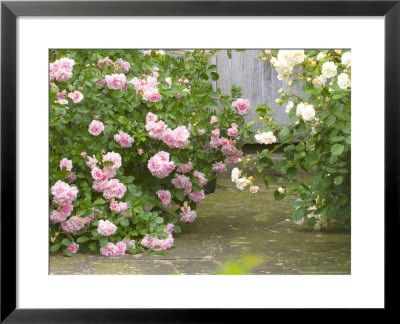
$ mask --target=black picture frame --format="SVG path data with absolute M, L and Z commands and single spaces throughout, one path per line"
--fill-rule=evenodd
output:
M 1 322 L 10 323 L 125 323 L 172 322 L 176 323 L 225 322 L 235 322 L 239 312 L 251 312 L 252 319 L 264 310 L 237 310 L 219 309 L 211 311 L 182 309 L 78 309 L 16 309 L 16 303 L 16 183 L 16 126 L 16 44 L 17 40 L 16 19 L 20 16 L 384 16 L 385 22 L 385 185 L 385 309 L 394 309 L 394 299 L 390 299 L 398 281 L 394 268 L 388 264 L 398 257 L 397 245 L 389 242 L 398 237 L 400 224 L 399 158 L 400 152 L 399 134 L 400 124 L 400 2 L 396 1 L 168 1 L 90 2 L 86 1 L 60 2 L 56 1 L 18 2 L 6 1 L 1 3 Z

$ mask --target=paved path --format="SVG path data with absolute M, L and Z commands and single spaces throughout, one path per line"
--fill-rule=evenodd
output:
M 193 224 L 182 224 L 182 233 L 174 235 L 175 247 L 166 255 L 153 255 L 149 253 L 116 257 L 104 257 L 100 255 L 88 255 L 78 254 L 68 258 L 60 254 L 51 254 L 50 259 L 50 274 L 209 274 L 214 274 L 227 259 L 238 260 L 244 255 L 257 255 L 262 262 L 250 271 L 250 274 L 350 274 L 350 233 L 338 225 L 334 228 L 321 231 L 310 231 L 293 223 L 291 219 L 292 208 L 288 197 L 281 201 L 274 201 L 272 192 L 277 188 L 277 184 L 271 184 L 269 189 L 259 182 L 260 192 L 254 196 L 247 191 L 242 192 L 236 189 L 229 179 L 218 179 L 218 187 L 215 193 L 207 196 L 198 209 L 198 217 Z

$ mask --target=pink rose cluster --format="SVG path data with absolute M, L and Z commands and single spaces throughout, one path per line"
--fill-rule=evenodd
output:
M 149 169 L 153 176 L 160 178 L 164 178 L 168 176 L 170 173 L 175 167 L 175 165 L 173 161 L 169 161 L 169 157 L 170 157 L 169 153 L 168 153 L 164 151 L 160 151 L 150 158 L 147 165 Z
M 198 203 L 204 200 L 205 196 L 204 190 L 199 191 L 201 192 L 193 192 L 189 194 L 189 197 L 193 202 Z
M 93 217 L 86 217 L 74 216 L 70 217 L 66 222 L 61 223 L 61 227 L 64 231 L 65 232 L 69 234 L 75 234 L 82 229 L 87 228 L 92 221 L 96 219 L 96 215 L 91 216 Z
M 72 77 L 73 65 L 74 67 L 75 62 L 73 59 L 65 58 L 61 58 L 52 63 L 50 63 L 50 80 L 54 79 L 61 82 L 64 82 L 68 80 Z
M 209 143 L 210 147 L 215 149 L 222 145 L 221 152 L 226 156 L 225 163 L 229 164 L 233 164 L 237 163 L 239 158 L 243 157 L 243 151 L 236 149 L 236 140 L 224 138 L 225 137 L 219 138 L 220 133 L 219 129 L 213 129 L 211 135 L 211 139 Z M 232 128 L 228 129 L 228 134 L 237 134 L 237 125 L 233 123 Z
M 114 139 L 121 147 L 128 148 L 132 146 L 132 143 L 134 143 L 134 139 L 128 134 L 120 130 L 119 133 L 114 135 Z
M 58 205 L 64 207 L 68 205 L 71 205 L 73 200 L 77 197 L 78 191 L 78 189 L 74 187 L 71 187 L 66 183 L 60 180 L 59 180 L 51 187 L 51 191 L 53 196 L 53 202 Z
M 248 114 L 250 110 L 251 106 L 250 104 L 250 100 L 246 99 L 239 98 L 232 103 L 232 107 L 235 107 L 237 111 L 238 114 L 243 116 Z
M 140 79 L 136 77 L 127 82 L 134 86 L 137 94 L 141 97 L 146 101 L 153 102 L 158 102 L 162 100 L 162 96 L 159 92 L 158 85 L 160 82 L 157 81 L 158 75 L 158 69 L 153 68 L 152 75 L 145 75 Z
M 104 256 L 119 256 L 124 255 L 126 251 L 130 252 L 129 251 L 136 248 L 136 244 L 134 240 L 130 240 L 126 238 L 116 244 L 111 243 L 110 241 L 105 247 L 101 248 L 100 249 L 100 253 Z
M 217 162 L 212 165 L 212 170 L 217 173 L 222 173 L 227 172 L 227 170 L 226 165 L 222 162 Z
M 52 224 L 65 222 L 68 216 L 72 213 L 73 209 L 72 201 L 76 198 L 78 193 L 78 189 L 74 187 L 71 187 L 66 183 L 60 180 L 59 180 L 51 187 L 51 191 L 53 196 L 53 202 L 57 205 L 57 209 L 50 213 L 50 220 Z M 62 170 L 64 168 L 71 173 L 65 178 L 72 182 L 76 179 L 75 173 L 71 172 L 72 168 L 72 161 L 64 158 L 60 162 L 60 169 Z
M 171 249 L 173 244 L 174 240 L 172 236 L 172 232 L 174 227 L 174 224 L 168 224 L 164 230 L 164 232 L 168 234 L 168 237 L 164 239 L 160 239 L 152 237 L 147 234 L 144 236 L 141 242 L 141 245 L 146 248 L 151 249 L 155 251 L 161 251 L 169 249 Z
M 180 164 L 177 169 L 177 172 L 182 173 L 184 174 L 189 172 L 193 169 L 193 165 L 191 161 L 187 162 L 189 163 L 184 164 Z
M 126 74 L 127 73 L 131 70 L 131 66 L 129 62 L 123 60 L 123 59 L 120 58 L 116 60 L 116 68 L 117 72 L 121 67 L 122 72 Z
M 70 173 L 64 178 L 67 180 L 71 183 L 75 181 L 77 176 L 76 175 L 74 172 L 71 172 L 73 165 L 72 166 L 72 161 L 65 158 L 63 158 L 60 162 L 60 170 L 62 170 L 65 168 Z
M 116 175 L 117 169 L 121 167 L 122 161 L 120 154 L 113 152 L 109 152 L 104 155 L 102 161 L 104 165 L 107 162 L 111 162 L 113 166 L 104 166 L 102 170 L 98 165 L 99 162 L 95 156 L 91 157 L 84 155 L 87 159 L 86 165 L 91 169 L 91 175 L 94 180 L 92 188 L 96 191 L 103 192 L 103 197 L 110 202 L 110 209 L 115 211 L 117 213 L 123 213 L 127 217 L 131 216 L 128 212 L 128 207 L 127 203 L 118 202 L 114 200 L 115 198 L 120 199 L 123 197 L 127 189 L 126 186 L 117 179 L 113 179 Z
M 113 62 L 110 58 L 109 60 L 109 57 L 105 57 L 104 59 L 99 59 L 97 63 L 98 68 L 102 69 L 102 68 L 105 62 L 106 63 L 107 63 L 108 66 L 110 66 L 114 63 Z
M 184 204 L 181 208 L 181 214 L 180 212 L 181 217 L 180 220 L 185 223 L 190 223 L 194 221 L 197 217 L 197 215 L 196 211 L 192 211 L 190 207 L 187 202 L 184 202 Z
M 163 141 L 169 148 L 175 148 L 184 149 L 189 143 L 188 139 L 190 135 L 190 133 L 186 127 L 187 126 L 179 126 L 172 130 L 168 128 L 165 122 L 161 120 L 158 121 L 158 116 L 150 112 L 146 115 L 146 123 L 145 127 L 149 134 L 150 138 Z
M 193 172 L 193 174 L 197 179 L 198 177 L 198 185 L 202 187 L 206 185 L 208 183 L 208 179 L 206 179 L 204 173 L 201 172 L 196 170 L 196 171 Z
M 192 190 L 192 184 L 189 177 L 185 175 L 176 173 L 171 181 L 175 188 L 180 189 L 184 189 L 184 195 L 188 195 Z
M 171 199 L 171 193 L 167 190 L 159 190 L 155 193 L 157 194 L 159 199 L 161 200 L 163 208 L 168 208 L 170 207 Z
M 114 200 L 110 203 L 110 204 L 109 208 L 112 210 L 117 214 L 123 213 L 129 209 L 128 203 L 124 202 L 118 202 Z

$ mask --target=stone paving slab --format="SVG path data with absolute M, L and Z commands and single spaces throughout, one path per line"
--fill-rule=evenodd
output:
M 69 274 L 97 275 L 108 274 L 165 274 L 177 274 L 194 275 L 215 274 L 218 268 L 228 260 L 241 260 L 242 255 L 258 255 L 263 262 L 249 272 L 254 275 L 285 274 L 351 274 L 350 249 L 350 232 L 343 229 L 339 223 L 332 228 L 319 231 L 310 231 L 293 223 L 291 216 L 293 210 L 290 204 L 294 197 L 288 197 L 280 201 L 274 201 L 273 193 L 279 184 L 272 183 L 268 190 L 262 183 L 255 181 L 260 188 L 259 194 L 253 195 L 247 191 L 238 191 L 229 178 L 218 178 L 216 193 L 208 195 L 198 208 L 198 217 L 193 224 L 182 224 L 182 233 L 174 235 L 175 247 L 165 255 L 155 255 L 148 253 L 115 257 L 104 257 L 100 255 L 84 255 L 79 253 L 68 258 L 60 254 L 50 254 L 50 274 L 58 275 Z M 303 180 L 310 181 L 305 174 Z

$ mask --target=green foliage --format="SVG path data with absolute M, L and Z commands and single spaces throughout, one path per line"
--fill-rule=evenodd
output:
M 266 128 L 279 134 L 280 143 L 270 150 L 265 150 L 258 155 L 260 173 L 267 169 L 280 172 L 282 176 L 291 185 L 291 191 L 300 194 L 294 205 L 297 209 L 293 212 L 293 218 L 296 223 L 306 222 L 308 228 L 321 228 L 324 224 L 329 226 L 339 218 L 344 218 L 346 228 L 350 228 L 351 210 L 350 206 L 351 198 L 351 92 L 350 88 L 342 89 L 339 85 L 338 76 L 343 73 L 351 77 L 351 67 L 341 63 L 341 57 L 346 51 L 340 52 L 336 50 L 306 50 L 304 60 L 289 74 L 284 76 L 289 86 L 288 91 L 280 90 L 281 96 L 280 103 L 283 107 L 292 101 L 293 107 L 288 114 L 293 123 L 283 128 L 270 122 L 272 115 L 269 111 L 261 107 L 256 110 L 266 124 Z M 318 87 L 313 83 L 314 79 L 322 74 L 322 65 L 327 62 L 333 62 L 337 69 L 336 75 L 328 78 L 322 86 Z M 314 173 L 312 184 L 308 185 L 292 179 L 297 173 L 298 168 Z M 308 119 L 297 113 L 297 105 L 303 104 L 312 106 L 315 111 L 315 118 Z M 275 163 L 267 156 L 282 146 L 285 159 L 279 163 Z M 261 51 L 260 57 L 263 61 L 274 60 L 279 51 Z M 293 93 L 293 85 L 299 82 L 303 82 L 303 92 L 307 95 L 300 97 Z M 285 195 L 275 191 L 274 195 L 277 200 L 283 199 Z

